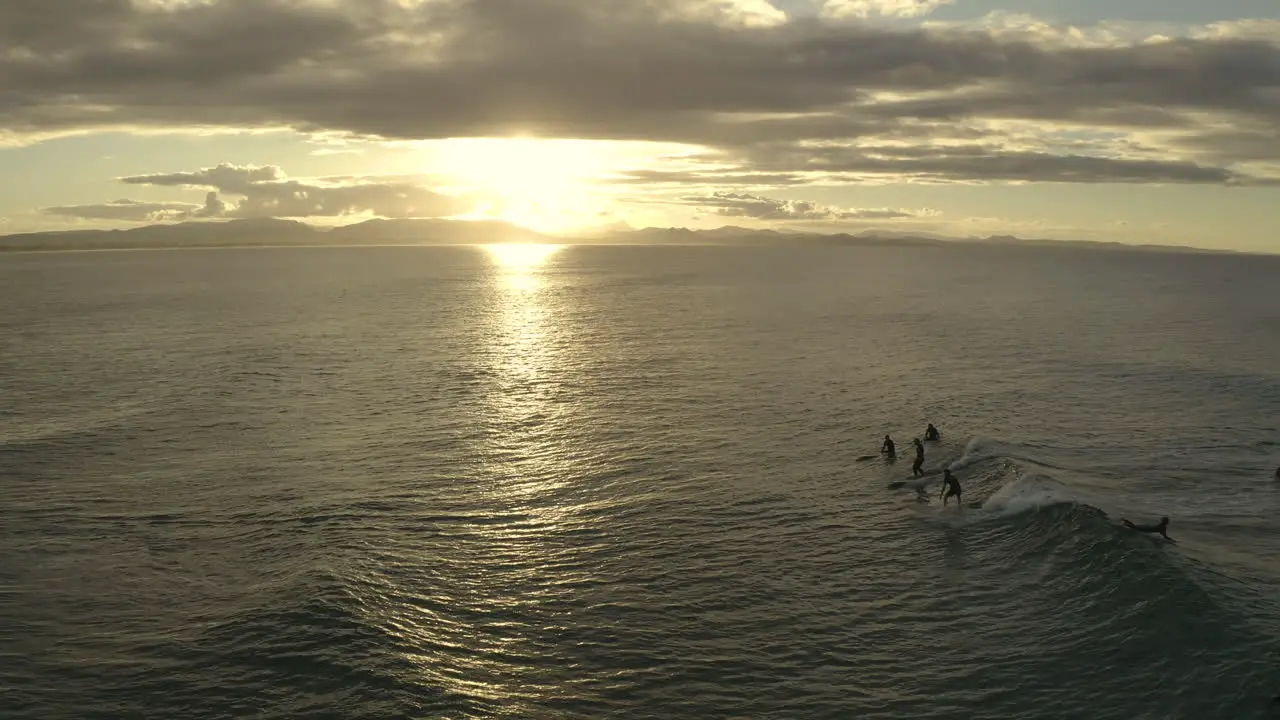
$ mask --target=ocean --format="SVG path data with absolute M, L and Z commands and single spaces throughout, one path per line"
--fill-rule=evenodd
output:
M 804 247 L 659 246 L 291 248 L 8 253 L 0 257 L 0 712 L 8 720 L 111 718 L 590 718 L 1233 719 L 1280 716 L 1280 481 L 1280 257 L 955 244 L 936 247 Z M 924 444 L 927 503 L 917 502 L 910 444 L 932 422 L 942 440 Z M 952 468 L 964 489 L 962 507 L 938 498 L 941 469 Z M 1122 527 L 1166 517 L 1173 543 Z M 884 434 L 898 443 L 896 463 L 877 455 Z

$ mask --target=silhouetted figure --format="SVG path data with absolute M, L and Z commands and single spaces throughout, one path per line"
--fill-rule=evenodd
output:
M 1160 523 L 1151 525 L 1137 525 L 1121 517 L 1121 522 L 1127 527 L 1136 531 L 1146 533 L 1157 533 L 1172 543 L 1172 539 L 1168 536 L 1166 531 L 1169 523 L 1169 518 L 1166 516 L 1161 518 Z
M 894 442 L 889 435 L 886 435 L 882 447 L 881 452 L 891 458 L 896 457 L 896 450 Z
M 940 434 L 936 428 L 932 423 L 929 423 L 925 433 L 924 438 L 927 441 L 936 441 L 940 440 Z
M 1275 474 L 1275 478 L 1276 480 L 1280 481 L 1280 467 L 1277 467 Z
M 922 467 L 924 463 L 924 448 L 921 440 L 917 438 L 912 440 L 915 446 L 916 456 L 912 468 L 913 476 L 918 477 L 924 474 Z
M 957 500 L 957 505 L 961 505 L 961 498 L 962 490 L 957 478 L 952 473 L 950 469 L 944 469 L 942 500 L 945 507 L 950 497 L 955 496 Z

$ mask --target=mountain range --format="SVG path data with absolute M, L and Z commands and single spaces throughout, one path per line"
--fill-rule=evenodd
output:
M 954 238 L 934 234 L 870 231 L 855 234 L 800 232 L 727 226 L 713 229 L 663 228 L 612 228 L 571 237 L 553 236 L 500 221 L 476 221 L 441 219 L 375 219 L 329 229 L 287 219 L 240 219 L 225 221 L 192 221 L 113 230 L 78 230 L 25 233 L 0 236 L 0 251 L 14 251 L 258 246 L 437 245 L 466 245 L 508 243 L 677 245 L 682 244 L 833 246 L 845 245 L 860 246 L 924 246 L 958 242 L 1013 246 L 1069 246 L 1121 250 L 1157 250 L 1187 252 L 1221 252 L 1190 248 L 1073 240 L 1027 239 L 1010 236 Z

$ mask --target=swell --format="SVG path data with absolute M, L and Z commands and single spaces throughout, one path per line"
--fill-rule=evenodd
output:
M 1057 608 L 1049 617 L 1022 617 L 1012 613 L 1005 628 L 993 632 L 1012 648 L 1036 637 L 1052 637 L 1050 655 L 1085 654 L 1093 657 L 1100 671 L 1080 684 L 1099 697 L 1125 692 L 1181 714 L 1212 713 L 1215 707 L 1210 699 L 1170 698 L 1166 687 L 1124 687 L 1125 682 L 1151 682 L 1133 668 L 1173 675 L 1181 672 L 1188 684 L 1209 673 L 1232 678 L 1238 698 L 1256 697 L 1265 703 L 1277 679 L 1275 671 L 1258 665 L 1255 658 L 1280 651 L 1275 626 L 1259 619 L 1280 612 L 1273 598 L 1265 608 L 1255 592 L 1256 581 L 1242 583 L 1212 561 L 1212 553 L 1186 536 L 1178 546 L 1125 528 L 1106 509 L 1129 504 L 1123 494 L 1103 490 L 1105 483 L 1073 482 L 1080 475 L 1037 458 L 1035 450 L 981 439 L 969 442 L 950 466 L 964 472 L 966 492 L 982 504 L 959 513 L 926 512 L 926 516 L 953 532 L 966 532 L 983 546 L 983 573 L 998 580 L 1030 607 Z M 1190 658 L 1193 664 L 1175 669 L 1176 661 Z M 1014 653 L 1025 667 L 1029 661 L 1025 654 Z M 999 677 L 999 662 L 988 669 Z

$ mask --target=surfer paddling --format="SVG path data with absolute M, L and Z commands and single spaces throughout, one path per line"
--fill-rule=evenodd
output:
M 1128 528 L 1139 532 L 1148 533 L 1156 533 L 1160 535 L 1170 542 L 1175 542 L 1168 536 L 1166 531 L 1169 523 L 1169 518 L 1165 515 L 1158 524 L 1142 525 L 1137 525 L 1121 517 L 1121 523 Z

